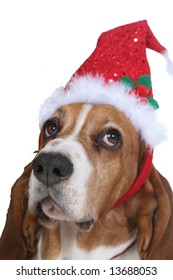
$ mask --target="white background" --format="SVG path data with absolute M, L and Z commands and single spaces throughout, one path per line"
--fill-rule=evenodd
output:
M 38 113 L 40 104 L 58 87 L 65 84 L 76 70 L 91 53 L 94 49 L 97 39 L 101 32 L 111 29 L 120 25 L 140 20 L 146 19 L 156 37 L 169 51 L 173 58 L 173 30 L 172 1 L 130 0 L 123 1 L 109 0 L 88 0 L 84 1 L 78 0 L 27 0 L 0 0 L 0 142 L 0 161 L 1 165 L 0 172 L 0 234 L 4 226 L 7 210 L 10 200 L 10 190 L 14 182 L 21 174 L 25 165 L 33 159 L 33 151 L 37 149 L 37 144 L 39 132 L 38 123 Z M 154 164 L 173 186 L 173 176 L 172 165 L 173 151 L 172 147 L 173 141 L 173 71 L 172 76 L 166 72 L 166 64 L 162 56 L 152 51 L 147 51 L 149 63 L 151 67 L 154 96 L 160 104 L 159 117 L 166 126 L 168 131 L 168 139 L 154 151 Z

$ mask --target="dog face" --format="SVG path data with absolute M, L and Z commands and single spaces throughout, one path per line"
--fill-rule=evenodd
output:
M 140 149 L 140 137 L 131 123 L 125 115 L 110 105 L 101 105 L 79 104 L 76 103 L 61 107 L 47 120 L 43 126 L 41 148 L 33 162 L 33 168 L 30 179 L 29 188 L 29 207 L 30 211 L 38 213 L 40 217 L 40 222 L 48 225 L 58 220 L 74 221 L 80 226 L 88 227 L 105 211 L 111 208 L 112 204 L 125 192 L 130 188 L 137 174 Z

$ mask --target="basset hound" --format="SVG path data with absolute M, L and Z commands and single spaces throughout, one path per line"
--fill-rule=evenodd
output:
M 118 200 L 129 190 L 138 175 L 143 162 L 146 149 L 145 143 L 127 117 L 121 112 L 111 105 L 76 103 L 62 106 L 44 123 L 40 140 L 40 149 L 33 161 L 25 168 L 23 173 L 13 186 L 11 196 L 11 200 L 7 216 L 6 224 L 0 240 L 0 259 L 103 259 L 135 259 L 150 260 L 173 259 L 173 198 L 172 191 L 167 181 L 156 169 L 153 165 L 147 178 L 141 188 L 127 200 L 113 207 Z

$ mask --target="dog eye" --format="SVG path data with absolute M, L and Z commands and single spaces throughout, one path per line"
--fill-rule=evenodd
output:
M 58 131 L 58 125 L 56 120 L 51 120 L 53 121 L 48 121 L 44 124 L 43 131 L 45 138 L 48 138 L 56 135 Z
M 106 146 L 111 147 L 109 148 L 114 147 L 119 147 L 121 143 L 121 136 L 119 132 L 119 131 L 113 129 L 111 130 L 110 130 L 103 134 L 102 138 L 100 139 L 102 143 Z

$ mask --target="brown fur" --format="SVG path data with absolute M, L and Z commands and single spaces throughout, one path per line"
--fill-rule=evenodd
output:
M 137 228 L 137 242 L 138 252 L 141 259 L 173 259 L 173 210 L 172 191 L 167 181 L 153 166 L 149 177 L 139 192 L 134 196 L 114 210 L 110 210 L 111 206 L 122 194 L 126 192 L 133 183 L 142 164 L 145 150 L 145 146 L 129 121 L 124 115 L 108 105 L 99 106 L 94 106 L 87 117 L 87 119 L 78 136 L 78 141 L 80 141 L 85 148 L 90 159 L 95 167 L 90 189 L 88 191 L 88 205 L 95 205 L 98 216 L 98 220 L 89 232 L 85 232 L 79 231 L 77 238 L 78 245 L 82 248 L 89 251 L 99 245 L 110 245 L 114 246 L 122 243 L 131 238 Z M 32 258 L 36 252 L 36 247 L 37 239 L 36 234 L 40 227 L 35 216 L 28 213 L 27 208 L 27 200 L 23 209 L 21 203 L 28 188 L 28 182 L 31 170 L 31 164 L 25 168 L 24 172 L 14 185 L 12 189 L 11 201 L 7 218 L 7 222 L 0 240 L 0 259 L 20 259 Z M 95 136 L 105 129 L 111 127 L 117 128 L 121 133 L 123 138 L 123 144 L 122 149 L 112 152 L 104 149 L 94 150 L 93 148 Z M 60 247 L 59 225 L 58 223 L 50 228 L 43 227 L 42 232 L 42 257 L 45 259 L 53 259 L 57 257 Z M 62 137 L 71 133 L 74 129 L 76 120 L 81 108 L 82 104 L 76 104 L 69 106 L 65 106 L 53 116 L 61 119 L 61 130 L 58 136 Z M 41 148 L 46 145 L 42 139 Z
M 8 211 L 6 223 L 2 234 L 0 240 L 0 259 L 29 259 L 36 253 L 37 247 L 37 243 L 36 234 L 40 226 L 39 225 L 36 216 L 30 214 L 27 210 L 27 198 L 28 184 L 32 167 L 31 163 L 26 166 L 23 173 L 19 179 L 15 183 L 12 188 L 11 195 L 11 200 Z
M 61 249 L 60 240 L 60 227 L 59 223 L 57 223 L 54 228 L 48 228 L 50 229 L 44 228 L 42 230 L 42 241 L 43 239 L 41 251 L 42 255 L 42 259 L 48 260 L 51 259 L 55 259 L 59 254 Z

